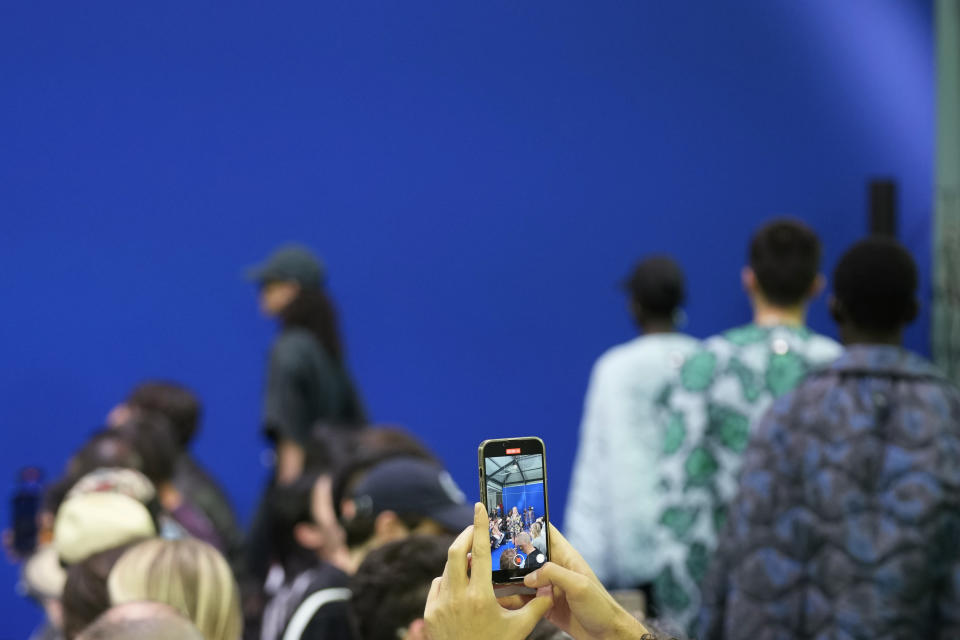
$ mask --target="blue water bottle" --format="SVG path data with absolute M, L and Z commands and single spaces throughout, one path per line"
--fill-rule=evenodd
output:
M 24 467 L 18 474 L 16 489 L 11 500 L 13 539 L 14 551 L 23 558 L 33 552 L 37 546 L 38 528 L 38 514 L 42 503 L 43 481 L 43 471 L 37 467 Z

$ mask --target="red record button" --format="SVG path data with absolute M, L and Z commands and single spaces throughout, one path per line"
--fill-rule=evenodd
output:
M 520 448 L 509 448 L 507 449 L 506 450 L 506 455 L 513 455 L 522 453 Z

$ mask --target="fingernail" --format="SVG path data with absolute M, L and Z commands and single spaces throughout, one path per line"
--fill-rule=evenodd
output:
M 536 584 L 538 578 L 539 570 L 538 570 L 528 574 L 524 577 L 524 583 L 528 586 L 532 586 Z

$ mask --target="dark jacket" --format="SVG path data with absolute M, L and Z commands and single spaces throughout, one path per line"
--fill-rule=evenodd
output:
M 324 564 L 302 574 L 279 593 L 269 605 L 262 636 L 263 640 L 275 638 L 279 640 L 353 640 L 353 632 L 349 617 L 349 578 L 345 573 L 331 565 Z M 282 633 L 274 635 L 270 628 L 271 617 L 277 614 L 283 622 Z
M 219 546 L 230 561 L 237 560 L 242 542 L 242 532 L 231 504 L 225 492 L 220 486 L 190 454 L 185 452 L 177 459 L 173 480 L 174 486 L 194 505 L 201 510 L 212 526 L 221 542 Z
M 282 331 L 271 348 L 266 383 L 264 411 L 264 429 L 269 437 L 289 439 L 302 445 L 306 443 L 312 428 L 319 422 L 335 426 L 359 425 L 364 421 L 363 410 L 357 393 L 343 365 L 334 359 L 308 330 L 300 328 L 290 328 Z
M 892 639 L 897 638 L 960 638 L 960 393 L 927 361 L 898 347 L 852 346 L 834 365 L 813 375 L 771 409 L 750 441 L 740 479 L 740 490 L 705 583 L 700 638 L 784 638 Z

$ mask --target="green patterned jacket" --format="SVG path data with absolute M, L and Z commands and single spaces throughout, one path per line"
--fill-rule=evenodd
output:
M 717 546 L 717 532 L 722 529 L 728 504 L 736 494 L 738 470 L 752 429 L 776 398 L 794 389 L 810 370 L 828 364 L 840 356 L 841 348 L 836 342 L 802 327 L 750 325 L 729 330 L 704 342 L 703 349 L 687 359 L 675 380 L 665 387 L 658 400 L 664 433 L 660 485 L 662 495 L 656 579 L 654 583 L 654 602 L 659 616 L 685 629 L 692 629 L 700 604 L 699 584 L 705 574 L 710 557 Z

